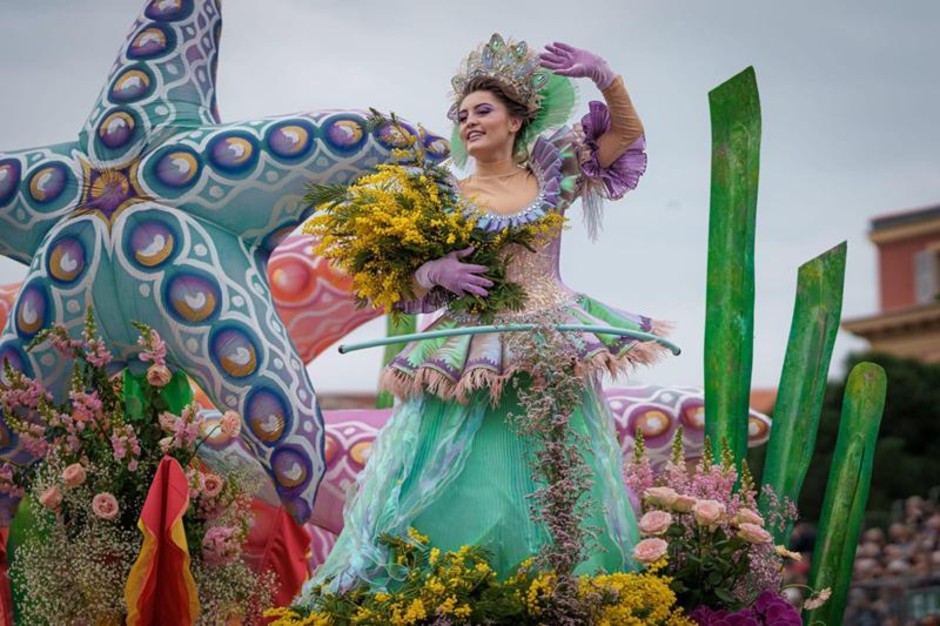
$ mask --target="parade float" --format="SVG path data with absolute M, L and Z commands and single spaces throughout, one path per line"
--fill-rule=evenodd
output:
M 841 305 L 846 245 L 837 246 L 802 266 L 773 425 L 748 407 L 753 339 L 754 255 L 761 116 L 754 71 L 746 70 L 710 92 L 713 140 L 704 394 L 681 388 L 607 388 L 604 399 L 613 414 L 643 538 L 635 545 L 636 572 L 574 576 L 569 560 L 527 561 L 510 577 L 496 577 L 484 551 L 471 546 L 443 553 L 418 532 L 385 539 L 407 584 L 378 593 L 324 594 L 316 608 L 286 609 L 343 527 L 342 504 L 390 410 L 320 412 L 304 364 L 379 311 L 356 308 L 352 279 L 315 256 L 313 239 L 289 235 L 313 209 L 301 199 L 311 186 L 353 183 L 417 141 L 431 168 L 448 157 L 447 142 L 402 120 L 361 111 L 324 111 L 222 124 L 216 109 L 214 86 L 221 21 L 219 3 L 209 0 L 146 3 L 86 124 L 72 142 L 0 154 L 0 213 L 7 223 L 0 251 L 30 266 L 23 284 L 3 288 L 9 303 L 0 348 L 4 369 L 0 425 L 2 534 L 11 575 L 0 598 L 3 623 L 94 624 L 261 623 L 264 608 L 275 624 L 541 624 L 558 610 L 558 602 L 576 603 L 586 624 L 841 623 L 886 389 L 881 368 L 864 362 L 851 373 L 803 611 L 782 599 L 782 574 L 796 502 L 811 458 Z M 768 442 L 763 476 L 752 477 L 745 461 L 746 447 Z M 392 334 L 415 333 L 414 321 L 398 321 Z

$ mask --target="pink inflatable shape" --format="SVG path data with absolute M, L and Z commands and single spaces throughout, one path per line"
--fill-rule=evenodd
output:
M 625 461 L 631 461 L 636 433 L 642 431 L 648 455 L 655 469 L 660 466 L 670 457 L 673 438 L 678 428 L 682 427 L 682 438 L 686 461 L 695 461 L 701 457 L 704 441 L 705 414 L 704 409 L 704 394 L 702 389 L 693 387 L 664 387 L 647 385 L 606 389 L 604 393 L 614 417 Z M 752 409 L 749 414 L 749 448 L 765 444 L 770 436 L 771 421 L 769 417 Z
M 367 307 L 359 308 L 350 292 L 352 285 L 350 277 L 313 253 L 316 240 L 310 236 L 296 235 L 287 238 L 278 246 L 270 258 L 267 270 L 272 294 L 278 312 L 304 363 L 308 363 L 331 345 L 362 324 L 383 314 L 383 311 Z

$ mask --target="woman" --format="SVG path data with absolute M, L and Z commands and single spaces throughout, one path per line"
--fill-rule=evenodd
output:
M 541 515 L 529 511 L 537 484 L 531 475 L 539 442 L 521 434 L 510 416 L 525 415 L 531 404 L 529 365 L 508 335 L 492 333 L 416 342 L 407 346 L 390 364 L 383 381 L 402 401 L 378 439 L 345 512 L 345 527 L 333 550 L 306 588 L 325 583 L 332 592 L 363 584 L 377 590 L 394 584 L 386 550 L 377 539 L 384 533 L 404 536 L 410 527 L 428 537 L 431 546 L 447 551 L 474 544 L 490 550 L 495 571 L 505 576 L 551 541 Z M 480 225 L 494 231 L 534 222 L 550 212 L 563 212 L 580 195 L 592 234 L 596 232 L 600 197 L 618 198 L 634 186 L 645 168 L 642 129 L 622 82 L 599 56 L 564 44 L 550 44 L 540 56 L 495 35 L 482 49 L 470 55 L 454 82 L 455 101 L 449 116 L 456 124 L 452 147 L 456 160 L 466 153 L 475 159 L 475 173 L 458 183 L 461 194 L 480 209 Z M 622 461 L 611 418 L 600 393 L 599 377 L 651 361 L 658 353 L 657 345 L 623 337 L 576 332 L 563 335 L 582 389 L 577 407 L 568 421 L 593 483 L 585 496 L 584 525 L 596 535 L 575 572 L 632 570 L 631 551 L 636 539 L 636 524 L 622 479 Z M 611 326 L 653 333 L 659 331 L 649 319 L 615 310 L 564 287 L 558 273 L 559 236 L 554 236 L 535 253 L 522 249 L 510 260 L 509 279 L 522 283 L 528 294 L 524 310 L 498 317 L 498 323 L 536 321 Z M 486 267 L 462 262 L 469 249 L 423 264 L 414 277 L 420 296 L 439 286 L 457 294 L 487 295 Z M 569 79 L 563 77 L 589 77 L 601 89 L 607 104 L 593 102 L 579 128 L 546 132 L 567 118 L 575 101 Z M 479 325 L 473 317 L 445 312 L 433 329 Z M 406 308 L 413 312 L 435 308 L 426 295 Z

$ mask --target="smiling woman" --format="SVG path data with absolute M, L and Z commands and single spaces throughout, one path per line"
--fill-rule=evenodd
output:
M 662 350 L 656 343 L 584 330 L 556 334 L 556 324 L 603 326 L 658 335 L 664 327 L 646 317 L 620 311 L 567 288 L 558 275 L 560 232 L 552 229 L 532 246 L 512 249 L 506 257 L 507 278 L 522 285 L 527 296 L 510 311 L 496 312 L 496 324 L 536 323 L 535 333 L 451 334 L 408 344 L 391 362 L 383 376 L 383 385 L 401 399 L 357 482 L 357 492 L 347 504 L 343 530 L 333 550 L 307 587 L 302 601 L 314 607 L 328 593 L 393 588 L 404 580 L 387 539 L 406 540 L 414 530 L 442 553 L 471 545 L 488 552 L 495 575 L 504 579 L 533 557 L 562 577 L 583 573 L 632 571 L 637 528 L 622 477 L 622 462 L 611 415 L 600 393 L 600 379 L 655 360 Z M 501 237 L 563 214 L 578 197 L 596 225 L 602 199 L 618 199 L 635 187 L 646 166 L 643 129 L 620 79 L 598 55 L 561 43 L 549 44 L 541 54 L 496 35 L 469 56 L 454 79 L 452 146 L 456 161 L 472 156 L 476 171 L 455 184 L 479 230 Z M 486 266 L 473 263 L 466 250 L 423 263 L 413 275 L 417 298 L 400 306 L 405 311 L 431 311 L 440 305 L 440 291 L 486 298 L 493 287 Z M 607 103 L 591 102 L 589 114 L 573 129 L 563 125 L 575 104 L 571 78 L 589 77 L 600 89 Z M 428 332 L 468 329 L 481 323 L 479 315 L 446 308 Z M 560 418 L 564 422 L 557 431 L 547 425 Z

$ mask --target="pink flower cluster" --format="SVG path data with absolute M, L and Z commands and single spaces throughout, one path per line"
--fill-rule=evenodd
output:
M 185 408 L 180 416 L 165 412 L 160 415 L 159 422 L 161 429 L 168 435 L 159 441 L 159 445 L 163 453 L 166 454 L 175 449 L 193 451 L 199 436 L 199 424 L 197 410 L 195 405 L 190 405 Z
M 62 477 L 66 486 L 70 488 L 74 488 L 79 486 L 84 483 L 87 477 L 86 471 L 83 465 L 79 463 L 73 463 L 65 468 Z
M 88 427 L 98 427 L 106 431 L 110 428 L 110 419 L 103 413 L 103 404 L 96 391 L 89 392 L 72 390 L 69 395 L 72 402 L 72 411 L 71 418 L 74 429 L 80 431 Z
M 172 374 L 166 364 L 166 345 L 156 330 L 150 329 L 138 337 L 138 345 L 142 348 L 139 354 L 139 359 L 143 362 L 148 362 L 152 363 L 147 372 L 147 382 L 154 387 L 161 388 L 167 385 L 172 378 Z
M 39 408 L 41 402 L 52 402 L 52 395 L 43 388 L 39 382 L 19 375 L 14 384 L 9 385 L 5 384 L 0 386 L 0 405 L 6 413 L 17 413 L 27 410 L 35 410 Z
M 234 527 L 226 526 L 213 526 L 206 531 L 202 543 L 202 552 L 203 558 L 209 565 L 220 565 L 231 562 L 241 554 L 241 541 Z
M 644 514 L 639 521 L 639 528 L 642 534 L 647 537 L 635 546 L 634 557 L 641 563 L 650 564 L 666 556 L 669 543 L 660 538 L 676 523 L 687 526 L 692 523 L 704 530 L 715 530 L 720 524 L 735 531 L 736 536 L 751 544 L 764 544 L 772 542 L 772 535 L 763 528 L 763 519 L 752 509 L 742 507 L 737 510 L 734 516 L 730 516 L 726 504 L 717 500 L 707 499 L 699 499 L 679 493 L 670 487 L 651 487 L 646 490 L 644 497 L 647 504 L 653 507 Z
M 116 519 L 121 511 L 117 499 L 111 493 L 103 492 L 95 495 L 92 501 L 92 510 L 95 515 L 100 518 L 108 521 Z
M 241 424 L 241 418 L 235 411 L 228 410 L 222 416 L 220 424 L 221 431 L 228 437 L 232 438 L 236 437 L 240 434 Z
M 131 425 L 125 425 L 121 427 L 115 427 L 110 438 L 113 453 L 115 460 L 120 461 L 127 459 L 127 467 L 129 471 L 133 472 L 138 469 L 139 461 L 141 454 L 141 448 L 139 440 L 135 431 Z
M 719 598 L 734 597 L 745 603 L 752 601 L 762 592 L 768 590 L 778 593 L 782 582 L 782 566 L 785 556 L 774 549 L 773 537 L 763 516 L 757 512 L 757 495 L 749 478 L 745 476 L 738 486 L 738 472 L 728 452 L 715 462 L 709 450 L 693 471 L 687 468 L 679 445 L 658 476 L 653 473 L 640 441 L 634 459 L 625 472 L 626 483 L 642 497 L 639 530 L 644 538 L 635 546 L 633 556 L 640 564 L 651 565 L 665 561 L 663 573 L 676 578 L 687 591 L 688 598 L 679 598 L 695 606 L 702 602 L 720 602 L 715 608 L 722 608 Z M 782 528 L 791 520 L 789 510 L 780 514 L 776 505 L 769 508 L 774 528 Z M 714 590 L 702 581 L 705 574 L 714 574 L 714 579 L 723 581 Z
M 0 467 L 0 494 L 6 495 L 13 498 L 20 498 L 24 495 L 25 491 L 22 487 L 18 485 L 14 469 L 9 463 L 3 463 Z
M 224 503 L 220 500 L 225 484 L 225 480 L 216 474 L 192 467 L 186 470 L 190 491 L 190 500 L 197 509 L 201 517 L 208 519 L 214 519 L 224 512 Z
M 89 363 L 95 367 L 103 368 L 111 362 L 113 357 L 102 338 L 87 340 L 86 358 Z

